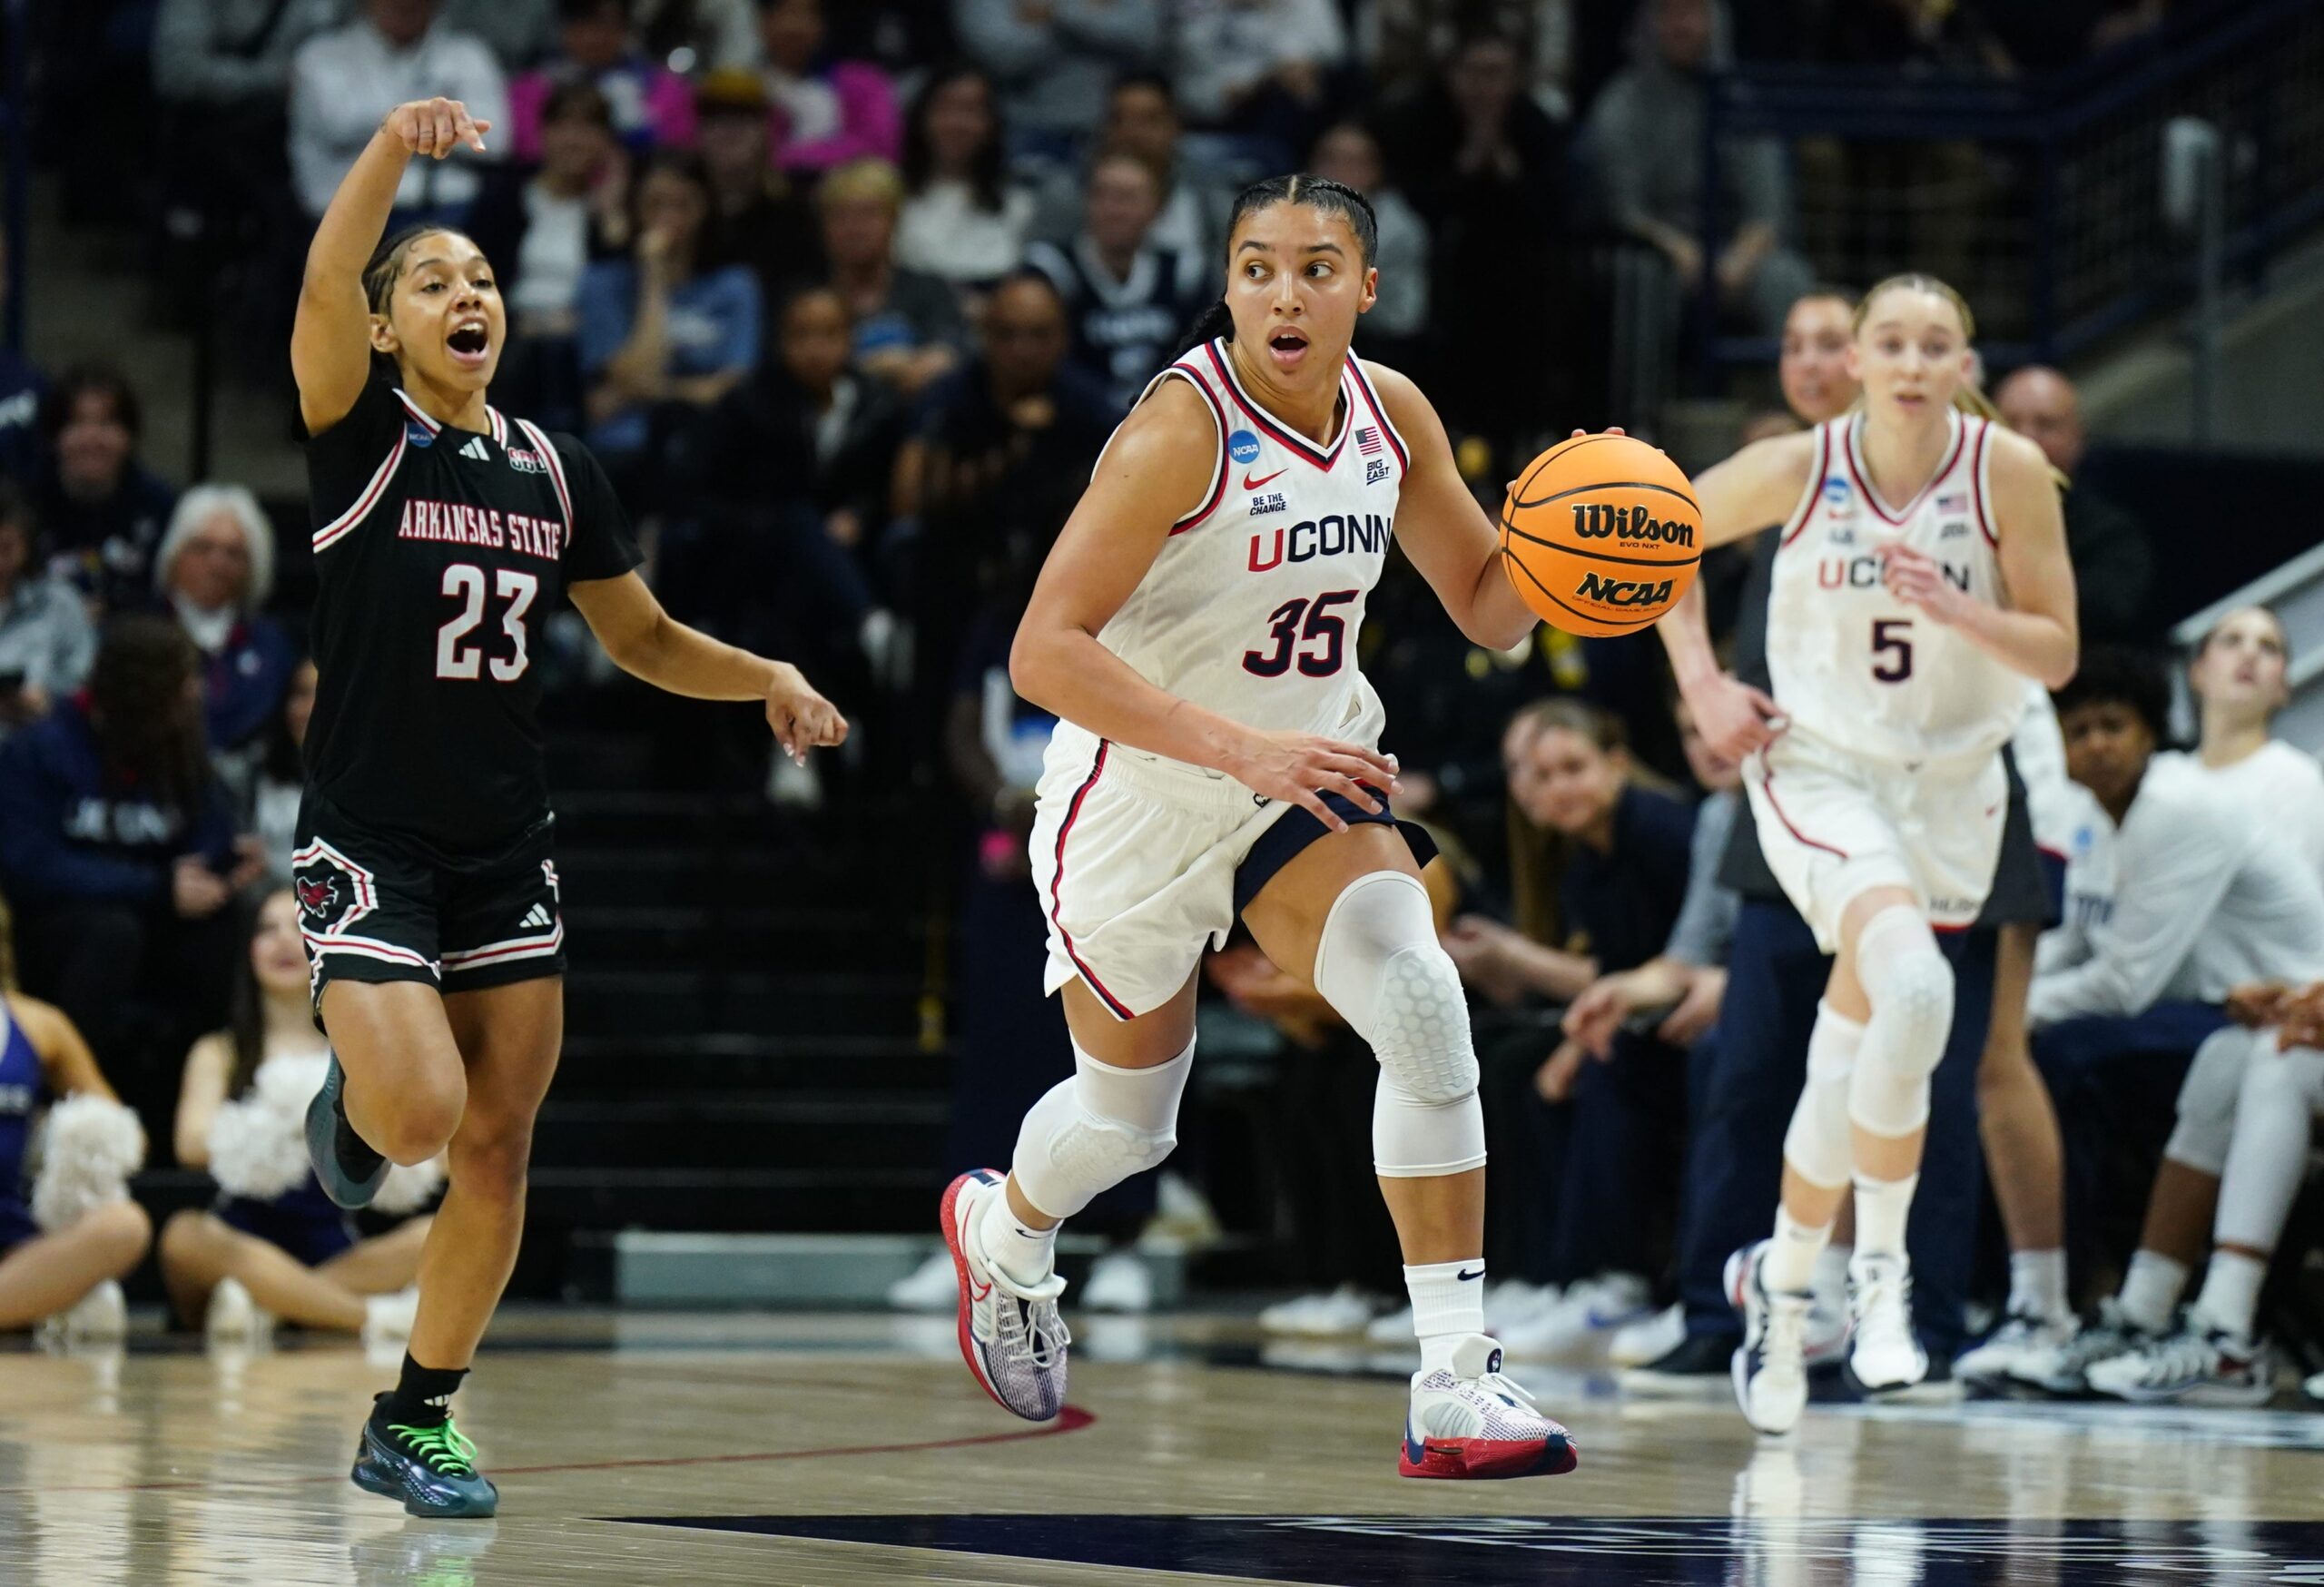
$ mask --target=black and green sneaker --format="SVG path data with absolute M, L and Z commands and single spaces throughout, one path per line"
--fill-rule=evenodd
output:
M 387 1421 L 384 1404 L 391 1397 L 384 1393 L 377 1396 L 374 1414 L 365 1421 L 351 1476 L 353 1483 L 369 1492 L 399 1501 L 410 1515 L 433 1518 L 489 1518 L 497 1513 L 497 1488 L 476 1468 L 477 1447 L 458 1431 L 448 1415 L 439 1425 L 414 1425 Z

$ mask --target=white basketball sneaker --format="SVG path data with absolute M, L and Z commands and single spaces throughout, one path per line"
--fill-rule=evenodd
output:
M 1064 1405 L 1070 1337 L 1057 1309 L 1066 1282 L 1053 1272 L 1039 1285 L 1024 1286 L 985 1260 L 977 1230 L 980 1216 L 994 1195 L 1005 1194 L 1003 1175 L 982 1168 L 956 1178 L 945 1193 L 940 1209 L 940 1228 L 953 1259 L 959 1289 L 958 1337 L 962 1355 L 981 1386 L 1000 1405 L 1025 1419 L 1040 1423 L 1053 1419 Z
M 938 1313 L 956 1309 L 958 1288 L 953 1259 L 947 1249 L 933 1250 L 922 1264 L 911 1274 L 890 1286 L 885 1296 L 890 1306 L 900 1311 Z
M 400 1345 L 408 1342 L 415 1324 L 419 1294 L 416 1285 L 399 1291 L 369 1296 L 366 1300 L 366 1320 L 360 1332 L 366 1345 Z
M 1855 1336 L 1848 1365 L 1859 1386 L 1867 1394 L 1878 1395 L 1917 1385 L 1928 1374 L 1928 1360 L 1914 1331 L 1910 1316 L 1911 1277 L 1908 1258 L 1899 1256 L 1859 1254 L 1850 1263 L 1851 1297 Z
M 1804 1342 L 1813 1299 L 1809 1293 L 1769 1291 L 1764 1284 L 1762 1270 L 1768 1242 L 1763 1241 L 1733 1253 L 1725 1266 L 1725 1287 L 1730 1301 L 1745 1318 L 1745 1338 L 1731 1356 L 1730 1375 L 1738 1403 L 1748 1424 L 1759 1433 L 1777 1436 L 1791 1432 L 1803 1411 L 1807 1395 Z
M 1610 1340 L 1607 1354 L 1610 1365 L 1622 1369 L 1641 1367 L 1659 1360 L 1683 1343 L 1687 1334 L 1683 1307 L 1675 1304 L 1646 1318 L 1630 1324 L 1618 1330 Z
M 1578 1452 L 1567 1429 L 1543 1414 L 1528 1392 L 1501 1373 L 1503 1354 L 1491 1337 L 1472 1334 L 1455 1345 L 1452 1365 L 1413 1375 L 1399 1474 L 1406 1477 L 1468 1480 L 1561 1474 L 1578 1465 Z
M 267 1336 L 274 1321 L 272 1316 L 259 1306 L 247 1289 L 239 1280 L 230 1276 L 222 1278 L 212 1289 L 205 1312 L 205 1335 L 212 1339 L 256 1343 Z
M 127 1333 L 127 1316 L 124 1294 L 118 1281 L 107 1280 L 94 1286 L 72 1308 L 44 1320 L 38 1331 L 42 1339 L 54 1343 L 108 1343 L 123 1340 Z
M 1985 1340 L 1956 1359 L 1954 1373 L 1965 1383 L 1992 1388 L 2016 1380 L 2038 1362 L 2047 1361 L 2074 1339 L 2077 1324 L 2071 1316 L 2049 1319 L 2030 1312 L 2011 1314 Z

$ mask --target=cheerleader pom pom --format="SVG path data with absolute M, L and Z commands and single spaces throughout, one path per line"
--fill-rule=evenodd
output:
M 310 1170 L 302 1130 L 261 1097 L 221 1104 L 209 1129 L 209 1170 L 222 1190 L 231 1196 L 262 1201 L 273 1200 L 302 1184 Z
M 143 1127 L 133 1110 L 106 1098 L 81 1094 L 61 1100 L 49 1110 L 43 1124 L 39 1164 L 34 1185 L 31 1208 L 37 1226 L 51 1232 L 68 1227 L 94 1208 L 127 1198 L 127 1180 L 144 1162 L 147 1143 Z
M 428 1205 L 441 1190 L 448 1177 L 442 1154 L 413 1166 L 390 1166 L 371 1205 L 379 1212 L 395 1216 L 414 1215 Z

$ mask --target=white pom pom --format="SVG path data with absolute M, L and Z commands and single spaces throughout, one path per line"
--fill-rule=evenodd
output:
M 95 1207 L 127 1198 L 126 1179 L 144 1162 L 146 1145 L 143 1129 L 133 1110 L 106 1098 L 86 1094 L 69 1097 L 52 1107 L 44 1120 L 32 1200 L 34 1221 L 46 1231 L 66 1228 Z
M 399 1216 L 417 1213 L 428 1204 L 441 1189 L 447 1178 L 444 1157 L 440 1154 L 418 1165 L 390 1167 L 371 1205 L 379 1212 Z
M 327 1058 L 272 1058 L 261 1065 L 245 1097 L 222 1105 L 212 1121 L 209 1138 L 211 1175 L 229 1195 L 258 1200 L 271 1200 L 302 1185 L 310 1170 L 304 1138 L 304 1111 L 324 1079 Z

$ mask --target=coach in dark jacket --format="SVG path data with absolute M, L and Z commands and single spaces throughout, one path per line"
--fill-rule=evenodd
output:
M 222 1020 L 234 936 L 227 907 L 236 889 L 255 879 L 263 862 L 234 836 L 227 795 L 206 758 L 196 653 L 189 638 L 165 617 L 143 614 L 113 620 L 102 641 L 87 690 L 0 744 L 0 884 L 15 907 L 26 990 L 58 1004 L 88 1036 L 110 1074 L 125 1064 L 134 1103 L 166 1104 L 167 1095 L 135 1095 L 135 1077 L 161 1078 L 156 1065 Z

